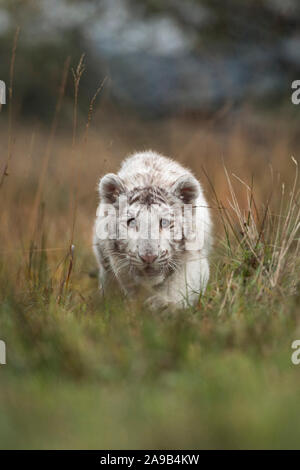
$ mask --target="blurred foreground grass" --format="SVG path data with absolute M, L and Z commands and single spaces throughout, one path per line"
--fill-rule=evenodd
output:
M 280 288 L 272 291 L 262 286 L 255 268 L 245 279 L 239 250 L 234 261 L 227 257 L 214 260 L 213 276 L 206 296 L 200 302 L 198 307 L 171 317 L 150 314 L 137 304 L 129 304 L 112 293 L 103 301 L 96 292 L 96 281 L 88 278 L 84 266 L 91 253 L 78 253 L 72 280 L 59 296 L 60 288 L 50 276 L 49 261 L 38 259 L 36 278 L 31 275 L 23 292 L 16 292 L 12 286 L 6 284 L 5 269 L 1 273 L 2 300 L 0 318 L 1 337 L 7 343 L 7 365 L 0 367 L 0 448 L 280 448 L 291 448 L 300 446 L 300 367 L 291 363 L 291 341 L 300 338 L 299 294 L 290 295 L 290 285 L 285 286 L 283 278 Z

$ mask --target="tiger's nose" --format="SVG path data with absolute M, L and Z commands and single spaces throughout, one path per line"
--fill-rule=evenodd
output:
M 140 255 L 140 257 L 144 263 L 150 264 L 154 262 L 157 258 L 157 255 L 153 255 L 147 254 L 145 255 Z

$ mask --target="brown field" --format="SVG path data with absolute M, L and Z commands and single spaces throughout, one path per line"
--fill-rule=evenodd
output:
M 296 158 L 299 141 L 295 120 L 286 121 L 242 111 L 235 117 L 214 117 L 210 119 L 176 118 L 157 121 L 140 121 L 136 118 L 99 109 L 95 114 L 94 121 L 87 131 L 83 118 L 73 143 L 72 133 L 59 130 L 53 137 L 48 129 L 36 124 L 23 126 L 16 124 L 13 129 L 10 146 L 11 152 L 9 167 L 1 188 L 1 243 L 7 253 L 26 248 L 31 240 L 36 227 L 39 209 L 43 203 L 47 229 L 47 242 L 50 249 L 66 249 L 72 237 L 75 244 L 83 244 L 87 247 L 91 242 L 91 231 L 97 203 L 97 184 L 100 177 L 107 172 L 116 172 L 123 158 L 134 151 L 151 148 L 175 159 L 191 168 L 204 186 L 213 213 L 216 226 L 216 235 L 219 236 L 222 230 L 215 191 L 221 204 L 230 211 L 230 192 L 224 166 L 231 179 L 241 208 L 247 208 L 247 186 L 252 188 L 257 209 L 261 212 L 268 201 L 275 211 L 281 197 L 282 183 L 289 185 L 294 180 L 295 168 L 290 156 Z M 3 164 L 6 160 L 8 152 L 8 134 L 6 122 L 1 122 L 0 148 Z

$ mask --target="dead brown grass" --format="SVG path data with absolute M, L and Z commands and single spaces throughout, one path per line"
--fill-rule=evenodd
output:
M 248 208 L 247 193 L 244 183 L 252 188 L 256 206 L 260 211 L 267 200 L 273 208 L 280 207 L 282 183 L 292 184 L 295 168 L 291 160 L 292 155 L 297 159 L 297 137 L 291 128 L 279 122 L 264 124 L 262 118 L 242 114 L 236 121 L 217 126 L 206 121 L 178 118 L 142 123 L 125 115 L 108 115 L 101 109 L 97 112 L 96 121 L 90 126 L 88 138 L 83 125 L 74 145 L 74 134 L 62 133 L 51 138 L 50 146 L 48 131 L 38 126 L 17 126 L 11 146 L 12 156 L 8 175 L 1 190 L 1 246 L 9 251 L 28 246 L 37 221 L 37 212 L 42 202 L 45 206 L 48 243 L 53 248 L 64 248 L 70 241 L 74 215 L 74 193 L 78 204 L 74 236 L 76 242 L 91 244 L 91 231 L 97 200 L 96 188 L 99 177 L 108 171 L 117 171 L 120 161 L 128 154 L 139 149 L 152 148 L 178 160 L 192 169 L 204 185 L 218 228 L 220 220 L 216 199 L 212 189 L 214 188 L 224 208 L 229 209 L 232 190 L 228 184 L 224 165 L 229 175 L 234 174 L 232 184 L 241 210 Z M 1 129 L 1 153 L 5 154 L 7 143 L 6 130 Z

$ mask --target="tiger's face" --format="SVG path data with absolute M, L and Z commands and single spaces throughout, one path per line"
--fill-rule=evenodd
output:
M 186 185 L 182 187 L 181 182 L 168 190 L 156 187 L 138 187 L 128 191 L 118 176 L 110 174 L 105 176 L 100 182 L 100 194 L 102 203 L 100 204 L 101 214 L 98 213 L 98 228 L 104 229 L 105 224 L 107 230 L 102 234 L 107 240 L 111 257 L 116 271 L 128 272 L 128 276 L 155 278 L 157 282 L 161 282 L 169 273 L 177 269 L 180 263 L 180 255 L 185 248 L 184 221 L 183 210 L 185 202 L 192 203 L 197 195 L 197 181 L 185 180 Z M 97 233 L 100 239 L 101 235 Z
M 125 232 L 127 228 L 127 235 L 125 239 L 117 238 L 115 245 L 118 249 L 118 253 L 126 259 L 131 267 L 140 275 L 147 274 L 151 276 L 160 275 L 169 271 L 175 267 L 176 259 L 176 244 L 173 239 L 174 219 L 174 215 L 170 206 L 166 203 L 155 203 L 148 205 L 136 202 L 131 204 L 125 212 L 120 214 L 120 223 Z

